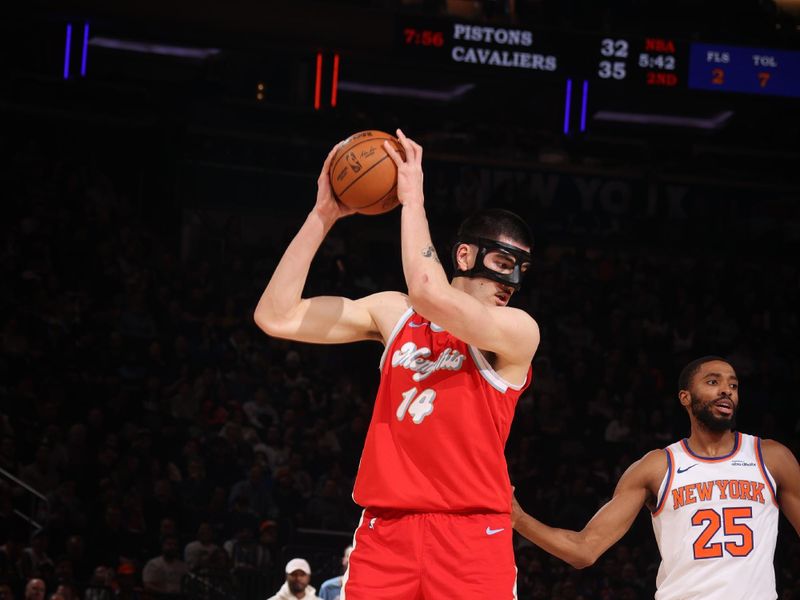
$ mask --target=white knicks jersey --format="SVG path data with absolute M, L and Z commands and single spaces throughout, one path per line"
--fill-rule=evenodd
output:
M 657 577 L 656 600 L 722 599 L 727 600 L 771 600 L 777 598 L 773 560 L 776 543 L 779 516 L 775 482 L 764 465 L 760 438 L 736 432 L 734 448 L 728 455 L 710 458 L 695 454 L 684 439 L 667 447 L 668 469 L 660 488 L 656 510 L 652 514 L 653 527 L 662 559 Z

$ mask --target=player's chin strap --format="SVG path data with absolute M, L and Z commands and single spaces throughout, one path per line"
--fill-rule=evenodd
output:
M 511 287 L 516 291 L 520 288 L 523 276 L 522 266 L 531 264 L 532 258 L 531 254 L 517 247 L 499 241 L 483 238 L 471 237 L 463 237 L 454 244 L 451 255 L 454 269 L 453 277 L 484 277 Z M 478 250 L 474 266 L 467 270 L 459 269 L 457 261 L 457 248 L 464 243 L 476 245 Z M 486 265 L 487 253 L 497 252 L 514 259 L 512 268 L 506 273 L 495 270 Z

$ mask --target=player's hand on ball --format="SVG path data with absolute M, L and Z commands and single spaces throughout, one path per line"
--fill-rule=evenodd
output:
M 402 157 L 388 141 L 384 141 L 384 147 L 397 166 L 398 170 L 397 193 L 399 202 L 404 205 L 415 203 L 424 204 L 422 159 L 423 151 L 421 146 L 406 136 L 401 130 L 397 128 L 397 136 L 406 156 Z
M 333 221 L 352 214 L 356 211 L 337 201 L 333 193 L 330 181 L 329 173 L 333 159 L 339 145 L 338 143 L 329 153 L 324 163 L 317 182 L 318 188 L 316 201 L 313 211 L 320 215 L 325 220 Z

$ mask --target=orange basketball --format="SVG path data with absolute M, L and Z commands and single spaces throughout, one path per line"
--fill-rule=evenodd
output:
M 352 135 L 345 140 L 335 154 L 330 171 L 330 179 L 333 191 L 339 201 L 362 214 L 373 215 L 390 211 L 398 205 L 397 192 L 397 167 L 383 147 L 384 140 L 389 140 L 400 153 L 404 157 L 402 148 L 396 138 L 382 131 L 376 130 L 366 130 Z

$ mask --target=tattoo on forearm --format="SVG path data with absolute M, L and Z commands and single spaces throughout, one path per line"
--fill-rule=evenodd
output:
M 422 255 L 427 258 L 432 258 L 438 263 L 440 263 L 436 252 L 433 246 L 430 245 L 422 250 Z

